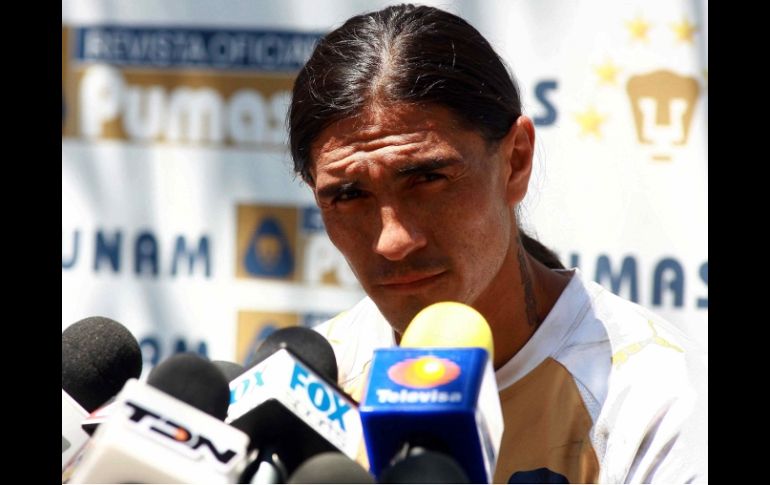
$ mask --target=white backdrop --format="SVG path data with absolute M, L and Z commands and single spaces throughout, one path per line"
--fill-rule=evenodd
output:
M 62 168 L 62 328 L 86 316 L 105 315 L 125 324 L 140 340 L 146 364 L 152 364 L 178 350 L 196 350 L 212 358 L 243 362 L 269 330 L 286 325 L 312 325 L 352 305 L 363 295 L 345 263 L 326 237 L 310 192 L 292 174 L 283 120 L 294 75 L 311 51 L 315 39 L 355 14 L 379 8 L 390 2 L 358 1 L 132 1 L 63 1 L 62 5 L 62 83 L 63 105 Z M 569 266 L 577 266 L 608 288 L 665 316 L 708 346 L 708 154 L 707 1 L 507 1 L 425 2 L 455 12 L 480 30 L 512 68 L 521 88 L 526 113 L 535 120 L 537 136 L 535 172 L 524 206 L 525 224 Z

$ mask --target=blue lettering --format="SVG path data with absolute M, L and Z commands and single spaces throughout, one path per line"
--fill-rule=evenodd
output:
M 174 245 L 170 270 L 171 277 L 184 273 L 192 276 L 196 273 L 204 273 L 205 277 L 210 277 L 212 272 L 211 242 L 209 236 L 204 235 L 196 240 L 187 239 L 183 236 L 176 236 Z M 133 245 L 126 257 L 127 270 L 131 267 L 136 275 L 157 278 L 161 273 L 161 242 L 152 230 L 144 230 L 128 241 L 129 234 L 125 239 L 127 243 Z M 123 245 L 125 231 L 118 229 L 111 231 L 97 229 L 94 233 L 93 271 L 97 273 L 104 272 L 120 273 L 122 269 Z M 89 249 L 88 245 L 81 244 L 84 237 L 91 237 L 84 233 L 82 229 L 76 229 L 65 233 L 63 228 L 62 235 L 62 271 L 75 268 L 80 263 L 82 248 Z
M 557 89 L 558 85 L 557 80 L 549 80 L 538 82 L 535 87 L 535 97 L 541 103 L 545 110 L 545 113 L 541 116 L 533 117 L 534 126 L 542 126 L 551 125 L 555 123 L 557 119 L 557 111 L 553 103 L 547 98 L 547 94 L 551 91 Z
M 186 340 L 183 338 L 177 338 L 174 344 L 174 349 L 173 353 L 183 353 L 188 352 L 188 346 Z M 204 357 L 208 357 L 207 346 L 206 341 L 200 341 L 198 345 L 196 352 L 200 355 Z
M 653 281 L 653 305 L 658 306 L 662 305 L 664 287 L 673 293 L 674 299 L 674 307 L 682 307 L 684 298 L 684 271 L 680 263 L 676 260 L 672 258 L 664 258 L 655 266 Z M 668 281 L 663 281 L 666 274 L 671 275 L 665 279 Z
M 315 407 L 324 413 L 331 407 L 331 401 L 327 393 L 328 392 L 323 385 L 317 382 L 311 382 L 307 387 L 308 396 Z
M 699 272 L 700 277 L 703 282 L 708 286 L 708 263 L 706 260 L 701 266 Z M 700 308 L 708 309 L 708 297 L 706 296 L 704 297 L 699 297 L 697 301 L 697 307 Z
M 240 384 L 230 391 L 230 402 L 231 404 L 235 402 L 247 393 L 247 391 L 251 386 L 252 380 L 256 387 L 263 386 L 264 384 L 262 377 L 262 371 L 254 371 L 248 378 L 243 380 Z
M 230 405 L 238 401 L 238 399 L 246 394 L 246 392 L 250 386 L 250 379 L 245 379 L 239 383 L 240 384 L 230 390 Z
M 576 268 L 580 266 L 580 258 L 579 254 L 573 252 L 570 256 L 570 263 L 567 268 Z
M 290 383 L 290 388 L 294 389 L 297 387 L 305 387 L 306 385 L 307 376 L 309 375 L 308 371 L 298 364 L 295 363 L 294 369 Z
M 306 388 L 309 398 L 313 405 L 322 412 L 328 412 L 333 402 L 335 410 L 328 415 L 330 420 L 338 422 L 341 429 L 346 430 L 343 420 L 345 413 L 350 410 L 350 405 L 341 399 L 333 392 L 329 391 L 323 383 L 313 381 L 308 384 L 309 372 L 300 365 L 295 363 L 293 374 L 290 383 L 290 388 L 293 389 L 300 387 Z
M 635 303 L 639 303 L 638 287 L 637 264 L 635 258 L 627 255 L 623 260 L 620 275 L 614 275 L 611 269 L 610 261 L 608 255 L 601 255 L 597 261 L 595 280 L 601 285 L 608 286 L 613 293 L 620 295 L 620 291 L 623 281 L 628 281 L 628 285 L 630 289 L 630 295 L 628 298 Z M 602 280 L 609 278 L 609 285 Z
M 158 339 L 153 337 L 146 337 L 141 339 L 139 343 L 144 363 L 154 367 L 160 361 L 160 345 Z
M 77 261 L 79 245 L 79 240 L 80 230 L 75 230 L 73 236 L 73 245 L 72 256 L 68 259 L 62 254 L 62 269 L 69 269 L 73 267 Z
M 114 272 L 118 272 L 120 267 L 120 249 L 122 238 L 122 231 L 116 231 L 114 237 L 111 241 L 107 240 L 104 233 L 100 230 L 96 233 L 96 247 L 94 263 L 94 270 L 99 271 L 101 263 L 104 259 L 108 260 Z
M 324 226 L 319 207 L 313 206 L 307 206 L 302 209 L 302 225 L 303 231 L 311 233 L 324 231 Z
M 135 244 L 135 271 L 137 275 L 142 274 L 144 268 L 148 268 L 151 275 L 158 276 L 158 246 L 156 238 L 150 232 L 143 232 L 138 237 Z
M 193 270 L 196 259 L 196 253 L 187 250 L 187 246 L 185 238 L 181 235 L 177 236 L 172 264 L 172 269 L 171 274 L 175 276 L 177 273 L 177 269 L 179 261 L 182 257 L 186 256 L 189 263 L 189 274 L 193 275 Z M 205 266 L 205 276 L 210 278 L 211 270 L 209 244 L 209 240 L 207 236 L 202 236 L 199 240 L 198 244 L 197 257 L 202 260 Z
M 336 420 L 343 431 L 346 430 L 343 419 L 344 414 L 351 409 L 349 404 L 343 400 L 339 398 L 336 394 L 332 393 L 333 398 L 335 403 L 335 411 L 329 415 L 330 420 Z
M 165 357 L 159 337 L 153 336 L 148 336 L 143 338 L 139 342 L 140 348 L 142 352 L 143 361 L 151 366 L 154 366 Z M 182 353 L 188 351 L 188 345 L 184 338 L 177 338 L 171 347 L 173 349 L 172 353 Z M 200 355 L 206 357 L 208 356 L 207 345 L 205 341 L 199 342 L 195 351 Z

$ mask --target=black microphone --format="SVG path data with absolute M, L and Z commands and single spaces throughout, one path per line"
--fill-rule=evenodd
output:
M 303 484 L 320 483 L 325 484 L 348 483 L 375 484 L 374 479 L 362 466 L 341 453 L 335 452 L 325 452 L 312 457 L 306 461 L 292 474 L 287 483 L 292 484 Z
M 147 379 L 147 384 L 156 388 L 175 398 L 208 414 L 220 420 L 224 420 L 227 416 L 230 394 L 228 381 L 217 366 L 197 354 L 188 352 L 175 354 L 163 361 L 150 372 Z
M 278 329 L 269 335 L 260 346 L 246 368 L 250 369 L 282 348 L 286 348 L 304 361 L 313 369 L 325 377 L 331 382 L 336 383 L 338 378 L 338 369 L 335 355 L 331 346 L 325 338 L 318 333 L 304 327 L 293 326 Z
M 112 319 L 97 316 L 83 319 L 67 327 L 62 333 L 62 389 L 88 412 L 92 412 L 119 392 L 129 378 L 137 378 L 141 375 L 142 363 L 141 350 L 136 339 L 127 328 Z
M 383 471 L 380 476 L 379 483 L 397 484 L 418 483 L 471 483 L 466 473 L 455 460 L 446 454 L 427 450 L 419 452 L 414 452 Z
M 245 367 L 239 364 L 228 361 L 219 360 L 215 360 L 211 362 L 221 371 L 225 378 L 228 382 L 239 376 L 246 370 Z
M 280 329 L 271 334 L 257 351 L 251 368 L 230 383 L 230 405 L 227 422 L 249 434 L 252 448 L 259 449 L 259 457 L 249 467 L 241 480 L 251 481 L 262 466 L 267 470 L 264 476 L 273 476 L 269 481 L 283 481 L 312 456 L 329 451 L 343 452 L 350 458 L 356 458 L 362 444 L 361 424 L 355 402 L 336 385 L 337 368 L 333 350 L 325 338 L 313 330 L 303 327 L 289 327 Z
M 129 378 L 137 378 L 141 375 L 142 359 L 139 344 L 130 332 L 123 325 L 109 318 L 96 316 L 83 319 L 67 327 L 62 333 L 62 472 L 87 441 L 90 435 L 81 428 L 82 421 L 92 412 L 119 392 Z
M 189 400 L 188 404 L 194 405 L 195 397 L 195 393 L 193 389 L 189 394 L 184 392 L 178 393 L 164 383 L 167 379 L 172 381 L 172 386 L 179 369 L 172 370 L 166 368 L 177 359 L 195 359 L 195 357 L 179 357 L 173 356 L 162 363 L 159 370 L 154 369 L 148 377 L 150 384 L 159 384 L 155 386 L 186 402 Z M 104 405 L 85 419 L 82 423 L 83 429 L 91 436 L 96 428 L 108 418 L 111 412 L 113 412 L 114 401 L 110 401 L 109 403 Z M 242 374 L 245 369 L 241 365 L 227 361 L 210 361 L 223 375 L 227 382 Z M 214 414 L 218 419 L 224 419 L 221 414 L 221 410 L 217 410 Z M 218 382 L 219 378 L 212 381 L 207 380 L 206 382 Z M 210 369 L 206 368 L 202 372 L 210 372 Z M 197 365 L 203 365 L 208 367 L 208 364 L 197 363 Z M 190 369 L 194 376 L 195 368 Z M 165 373 L 170 377 L 162 377 Z M 189 364 L 195 366 L 195 362 Z M 175 366 L 181 363 L 171 364 Z M 229 387 L 228 389 L 228 401 L 229 399 Z M 186 366 L 182 361 L 181 365 Z

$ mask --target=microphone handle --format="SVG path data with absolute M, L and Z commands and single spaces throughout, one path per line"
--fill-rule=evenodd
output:
M 258 485 L 264 485 L 286 483 L 288 478 L 288 474 L 285 467 L 277 454 L 271 447 L 266 447 L 258 451 L 256 459 L 247 466 L 242 475 L 241 483 L 248 483 Z

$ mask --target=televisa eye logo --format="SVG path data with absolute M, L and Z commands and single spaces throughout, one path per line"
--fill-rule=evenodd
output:
M 423 357 L 406 359 L 391 366 L 387 372 L 388 377 L 394 382 L 403 386 L 418 389 L 422 389 L 440 386 L 451 382 L 457 379 L 460 374 L 460 367 L 451 360 L 428 355 Z

